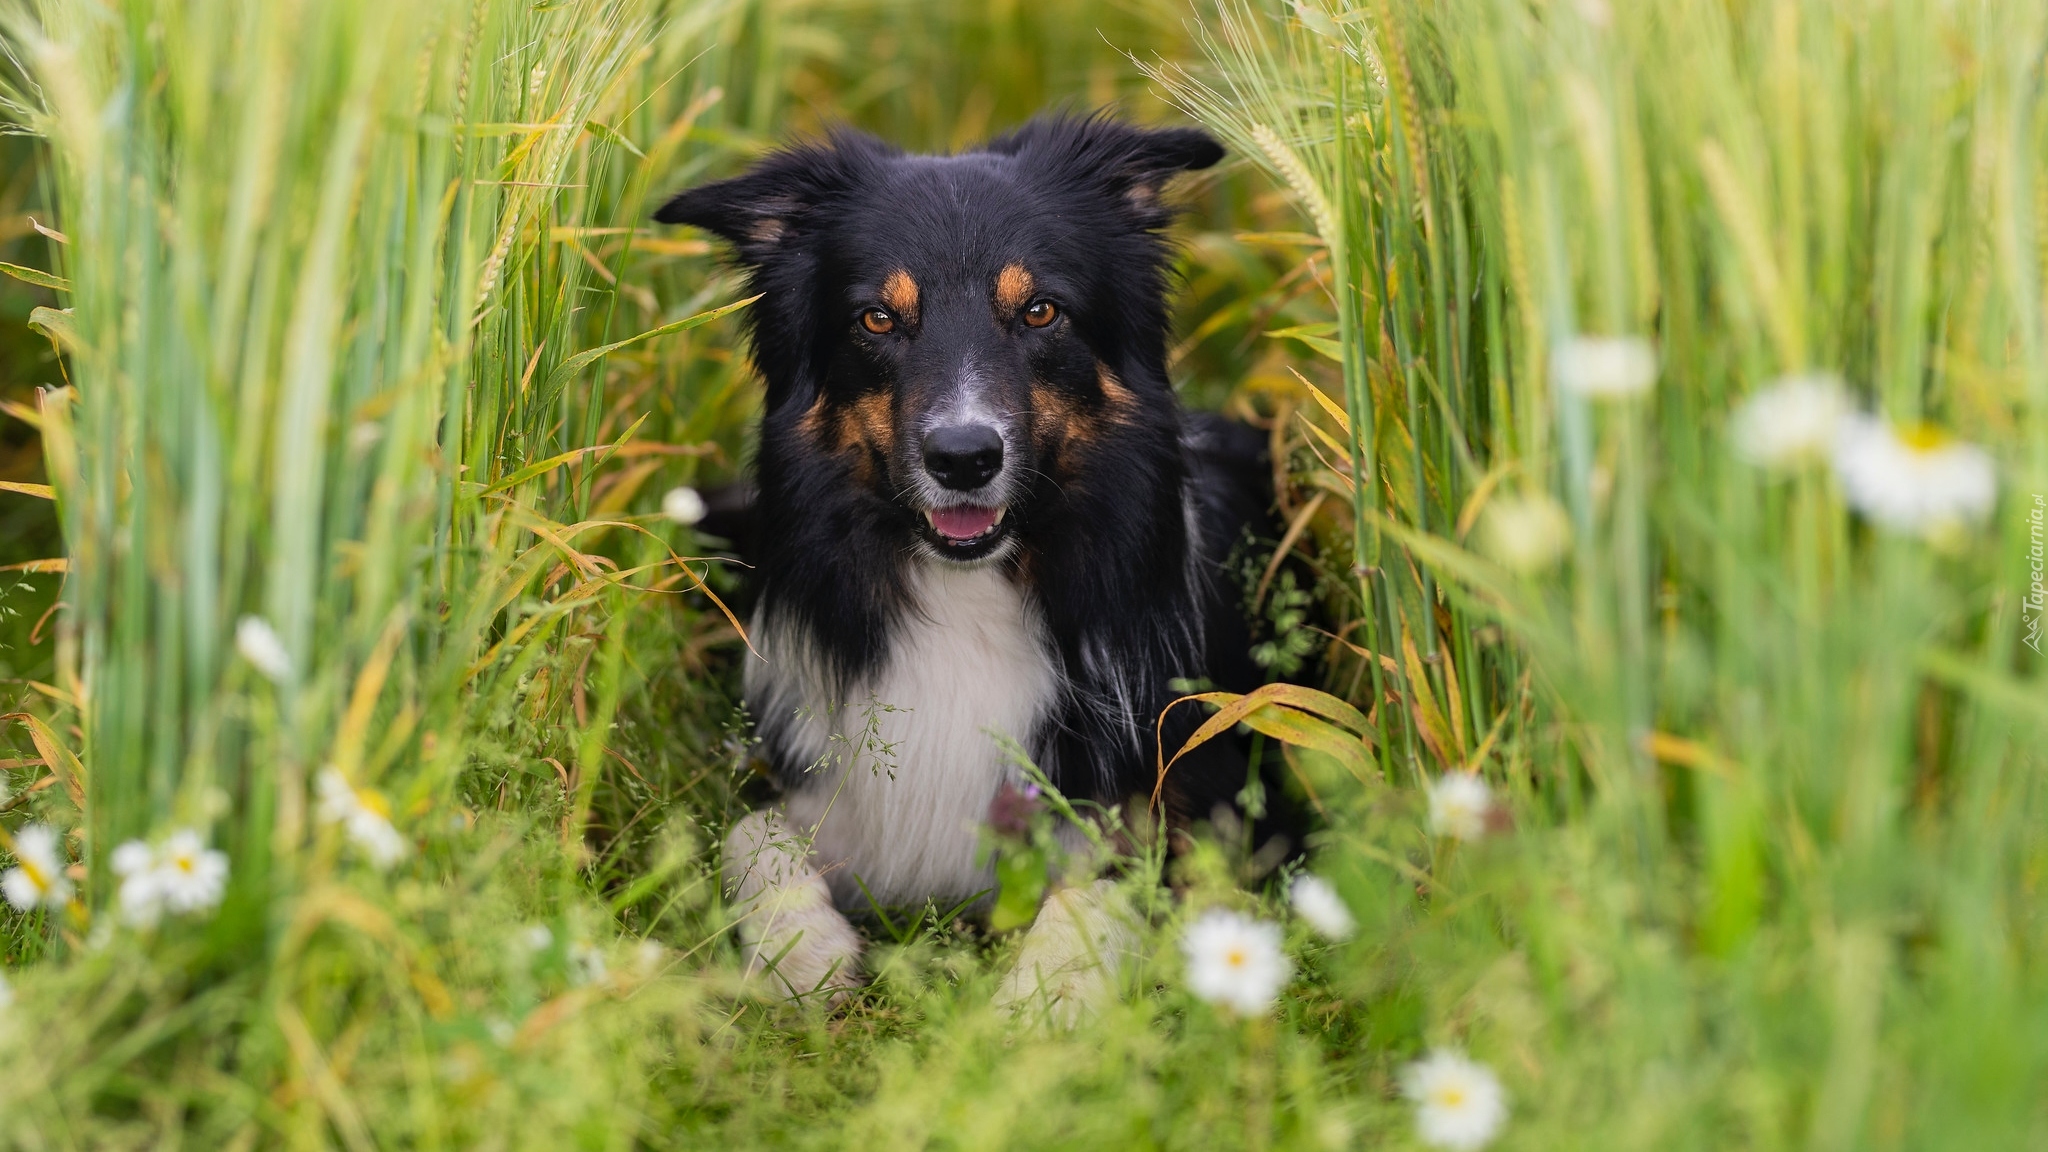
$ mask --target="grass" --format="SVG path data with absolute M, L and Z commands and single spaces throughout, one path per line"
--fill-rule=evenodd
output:
M 9 712 L 11 814 L 65 830 L 81 900 L 2 919 L 14 999 L 0 1019 L 0 1135 L 20 1147 L 1342 1146 L 1416 1143 L 1399 1070 L 1432 1046 L 1460 1047 L 1499 1072 L 1512 1101 L 1500 1147 L 1991 1148 L 2041 1143 L 2048 1026 L 2043 666 L 2026 639 L 2031 502 L 2048 489 L 2040 55 L 2048 20 L 2024 4 L 1433 1 L 1416 5 L 990 5 L 624 0 L 86 5 L 14 0 L 0 8 L 0 86 L 37 166 L 0 189 L 0 260 L 63 278 L 61 289 L 4 281 L 5 476 L 56 495 L 0 494 L 8 563 L 62 555 L 70 567 L 0 598 Z M 1155 923 L 1123 1003 L 1071 1034 L 1015 1026 L 987 1007 L 1012 940 L 927 908 L 873 924 L 875 985 L 843 1010 L 778 1008 L 740 986 L 709 849 L 753 793 L 735 682 L 740 574 L 656 511 L 666 488 L 735 474 L 756 400 L 731 322 L 706 316 L 738 295 L 701 237 L 645 229 L 646 205 L 793 132 L 845 117 L 912 146 L 956 147 L 1050 103 L 1111 103 L 1151 119 L 1178 107 L 1228 140 L 1237 166 L 1192 190 L 1176 372 L 1187 397 L 1272 431 L 1292 544 L 1314 577 L 1258 597 L 1268 658 L 1368 711 L 1363 778 L 1307 747 L 1280 756 L 1326 816 L 1307 865 L 1336 883 L 1361 925 L 1336 945 L 1286 917 L 1275 874 L 1229 827 L 1130 881 Z M 1774 472 L 1738 458 L 1730 413 L 1780 376 L 1835 373 L 1863 407 L 1985 447 L 2000 479 L 1993 516 L 1924 537 L 1875 524 L 1823 463 Z M 1193 912 L 1219 903 L 1283 919 L 1299 973 L 1271 1017 L 1236 1021 L 1187 993 L 1175 938 Z M 221 908 L 144 931 L 120 925 L 109 855 L 118 842 L 199 827 L 232 863 Z M 318 815 L 313 781 L 329 766 L 385 801 L 415 850 L 382 872 Z M 1592 400 L 1563 385 L 1583 336 L 1651 341 L 1657 380 L 1636 399 Z M 1430 835 L 1425 786 L 1460 768 L 1483 773 L 1513 825 L 1469 843 Z M 275 682 L 234 653 L 239 619 L 266 618 L 293 659 Z M 1527 508 L 1556 508 L 1563 553 L 1535 558 L 1499 543 Z

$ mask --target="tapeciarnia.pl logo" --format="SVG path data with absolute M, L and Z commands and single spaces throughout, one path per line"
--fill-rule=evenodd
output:
M 2042 641 L 2044 610 L 2048 610 L 2048 582 L 2044 582 L 2044 571 L 2048 571 L 2048 550 L 2044 550 L 2044 516 L 2048 516 L 2048 497 L 2036 492 L 2028 517 L 2030 546 L 2028 553 L 2030 569 L 2030 583 L 2022 608 L 2022 620 L 2025 631 L 2023 642 L 2038 654 L 2042 653 Z

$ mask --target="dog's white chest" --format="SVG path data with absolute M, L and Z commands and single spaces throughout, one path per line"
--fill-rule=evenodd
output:
M 967 569 L 912 562 L 914 605 L 892 632 L 887 660 L 877 673 L 833 700 L 823 687 L 827 682 L 802 638 L 770 629 L 761 639 L 766 662 L 748 662 L 747 697 L 763 724 L 788 725 L 785 745 L 813 765 L 804 784 L 785 799 L 784 808 L 797 827 L 817 828 L 813 858 L 843 908 L 864 905 L 861 886 L 884 904 L 918 903 L 928 898 L 963 898 L 989 886 L 988 872 L 975 864 L 979 828 L 1001 781 L 1017 774 L 995 738 L 998 733 L 1023 744 L 1047 713 L 1059 688 L 1045 632 L 1019 590 L 992 567 Z

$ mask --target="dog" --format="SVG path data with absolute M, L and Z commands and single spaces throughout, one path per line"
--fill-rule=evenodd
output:
M 1154 725 L 1184 678 L 1245 692 L 1259 683 L 1239 589 L 1223 570 L 1231 548 L 1270 514 L 1263 433 L 1181 409 L 1167 375 L 1170 180 L 1221 160 L 1223 147 L 1198 128 L 1142 128 L 1099 115 L 1046 117 L 956 155 L 913 155 L 851 130 L 770 154 L 739 176 L 682 191 L 653 214 L 657 222 L 698 226 L 727 241 L 758 302 L 747 312 L 752 356 L 766 387 L 746 551 L 758 579 L 744 694 L 781 799 L 738 820 L 723 847 L 750 972 L 770 972 L 787 995 L 834 994 L 856 985 L 862 938 L 845 916 L 866 906 L 968 901 L 993 887 L 979 829 L 1000 793 L 1019 786 L 1018 746 L 1066 798 L 1147 811 L 1158 785 L 1158 741 L 1170 755 L 1200 716 Z M 1106 881 L 1056 888 L 1027 934 L 1005 1002 L 1035 997 L 1071 1016 L 1113 989 L 1118 957 L 1133 937 Z M 1244 756 L 1220 740 L 1177 763 L 1159 793 L 1168 825 L 1208 818 L 1247 787 Z M 1061 841 L 1080 848 L 1081 831 L 1063 824 Z

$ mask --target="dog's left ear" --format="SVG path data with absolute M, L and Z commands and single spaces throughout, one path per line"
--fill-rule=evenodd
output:
M 1170 215 L 1160 202 L 1160 192 L 1175 174 L 1211 167 L 1225 155 L 1225 150 L 1208 132 L 1195 128 L 1144 129 L 1101 115 L 1081 118 L 1061 116 L 1038 119 L 987 145 L 990 152 L 1014 155 L 1029 161 L 1034 169 L 1097 186 L 1118 196 L 1152 222 Z

